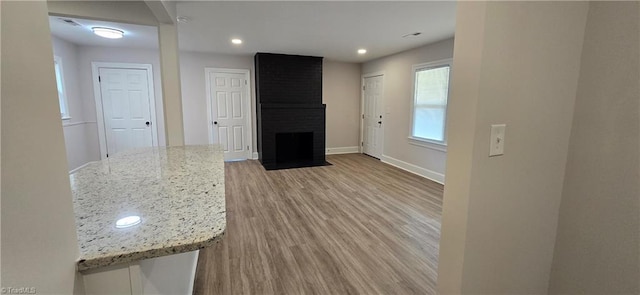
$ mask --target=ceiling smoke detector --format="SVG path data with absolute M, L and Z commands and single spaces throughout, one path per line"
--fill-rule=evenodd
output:
M 402 36 L 403 38 L 410 37 L 415 37 L 421 35 L 421 32 L 416 32 L 408 34 Z
M 63 22 L 72 26 L 81 26 L 80 24 L 71 19 L 67 19 L 59 18 L 59 20 Z

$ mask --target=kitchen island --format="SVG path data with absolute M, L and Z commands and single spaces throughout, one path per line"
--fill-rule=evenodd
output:
M 219 146 L 182 146 L 134 149 L 114 155 L 104 160 L 90 163 L 70 175 L 80 254 L 77 268 L 83 275 L 87 293 L 101 293 L 104 288 L 117 287 L 109 293 L 128 289 L 125 281 L 119 287 L 113 278 L 118 277 L 122 279 L 128 274 L 130 294 L 163 293 L 173 293 L 177 290 L 158 290 L 186 284 L 192 287 L 197 257 L 197 250 L 212 245 L 223 236 L 226 228 L 226 219 L 223 154 Z

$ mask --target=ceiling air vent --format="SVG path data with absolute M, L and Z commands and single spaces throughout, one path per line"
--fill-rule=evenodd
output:
M 74 26 L 82 26 L 73 20 L 69 19 L 64 19 L 60 18 L 61 21 L 67 24 Z
M 403 38 L 410 37 L 415 37 L 421 35 L 421 32 L 417 32 L 408 34 L 402 36 Z

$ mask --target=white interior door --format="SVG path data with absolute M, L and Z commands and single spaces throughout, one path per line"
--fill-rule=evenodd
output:
M 249 149 L 248 118 L 250 111 L 247 94 L 247 83 L 248 75 L 244 73 L 216 72 L 209 72 L 209 98 L 211 125 L 211 133 L 210 138 L 212 143 L 221 145 L 224 151 L 224 159 L 228 161 L 231 160 L 246 160 L 249 156 L 250 151 Z
M 364 104 L 363 108 L 364 112 L 363 117 L 363 153 L 380 159 L 382 152 L 382 109 L 383 76 L 375 76 L 373 77 L 364 77 Z
M 146 147 L 155 145 L 152 131 L 151 110 L 148 75 L 147 70 L 143 69 L 99 68 L 99 79 L 106 141 L 107 155 L 138 147 Z

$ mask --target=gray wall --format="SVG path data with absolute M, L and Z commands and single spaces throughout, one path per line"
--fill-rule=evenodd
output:
M 551 266 L 571 129 L 573 109 L 576 96 L 583 38 L 589 4 L 584 2 L 459 2 L 458 6 L 451 100 L 449 107 L 449 144 L 438 274 L 438 289 L 441 294 L 542 294 L 547 292 Z M 490 124 L 506 123 L 505 155 L 489 158 Z
M 75 265 L 79 254 L 61 120 L 59 110 L 53 62 L 52 45 L 48 22 L 46 2 L 1 1 L 1 28 L 2 116 L 1 181 L 2 209 L 1 216 L 2 234 L 1 249 L 2 287 L 34 287 L 39 294 L 73 294 L 76 276 Z
M 47 1 L 48 9 L 50 14 L 74 17 L 82 17 L 100 20 L 105 20 L 117 22 L 129 23 L 154 26 L 158 25 L 158 21 L 154 15 L 143 1 L 118 1 L 118 4 L 114 4 L 114 1 Z
M 488 293 L 495 294 L 637 294 L 640 290 L 640 184 L 640 19 L 640 5 L 636 2 L 465 2 L 458 5 L 456 41 L 449 121 L 451 138 L 449 144 L 438 277 L 439 293 L 466 294 Z M 506 122 L 505 156 L 488 158 L 489 124 Z
M 453 56 L 454 38 L 446 40 L 367 62 L 362 65 L 362 74 L 384 71 L 384 92 L 383 96 L 384 130 L 384 139 L 382 160 L 399 160 L 419 167 L 426 171 L 423 175 L 439 182 L 444 182 L 444 176 L 446 160 L 446 152 L 410 144 L 408 138 L 411 131 L 411 108 L 413 101 L 413 80 L 412 65 L 452 58 Z
M 636 2 L 591 2 L 589 10 L 581 61 L 581 67 L 567 162 L 549 293 L 554 294 L 640 294 L 640 255 L 639 251 L 640 213 L 640 161 L 640 113 L 640 5 Z
M 96 160 L 96 153 L 92 148 L 87 137 L 91 128 L 95 129 L 95 122 L 87 122 L 83 105 L 83 98 L 80 93 L 80 86 L 78 72 L 78 47 L 74 44 L 56 37 L 52 37 L 53 47 L 53 54 L 57 56 L 61 59 L 63 72 L 63 76 L 69 111 L 71 119 L 62 121 L 69 170 L 72 170 L 92 161 Z
M 360 65 L 353 63 L 338 62 L 325 59 L 323 65 L 323 101 L 326 105 L 326 147 L 331 150 L 333 148 L 348 148 L 356 151 L 359 145 L 360 129 L 360 116 L 361 92 Z

